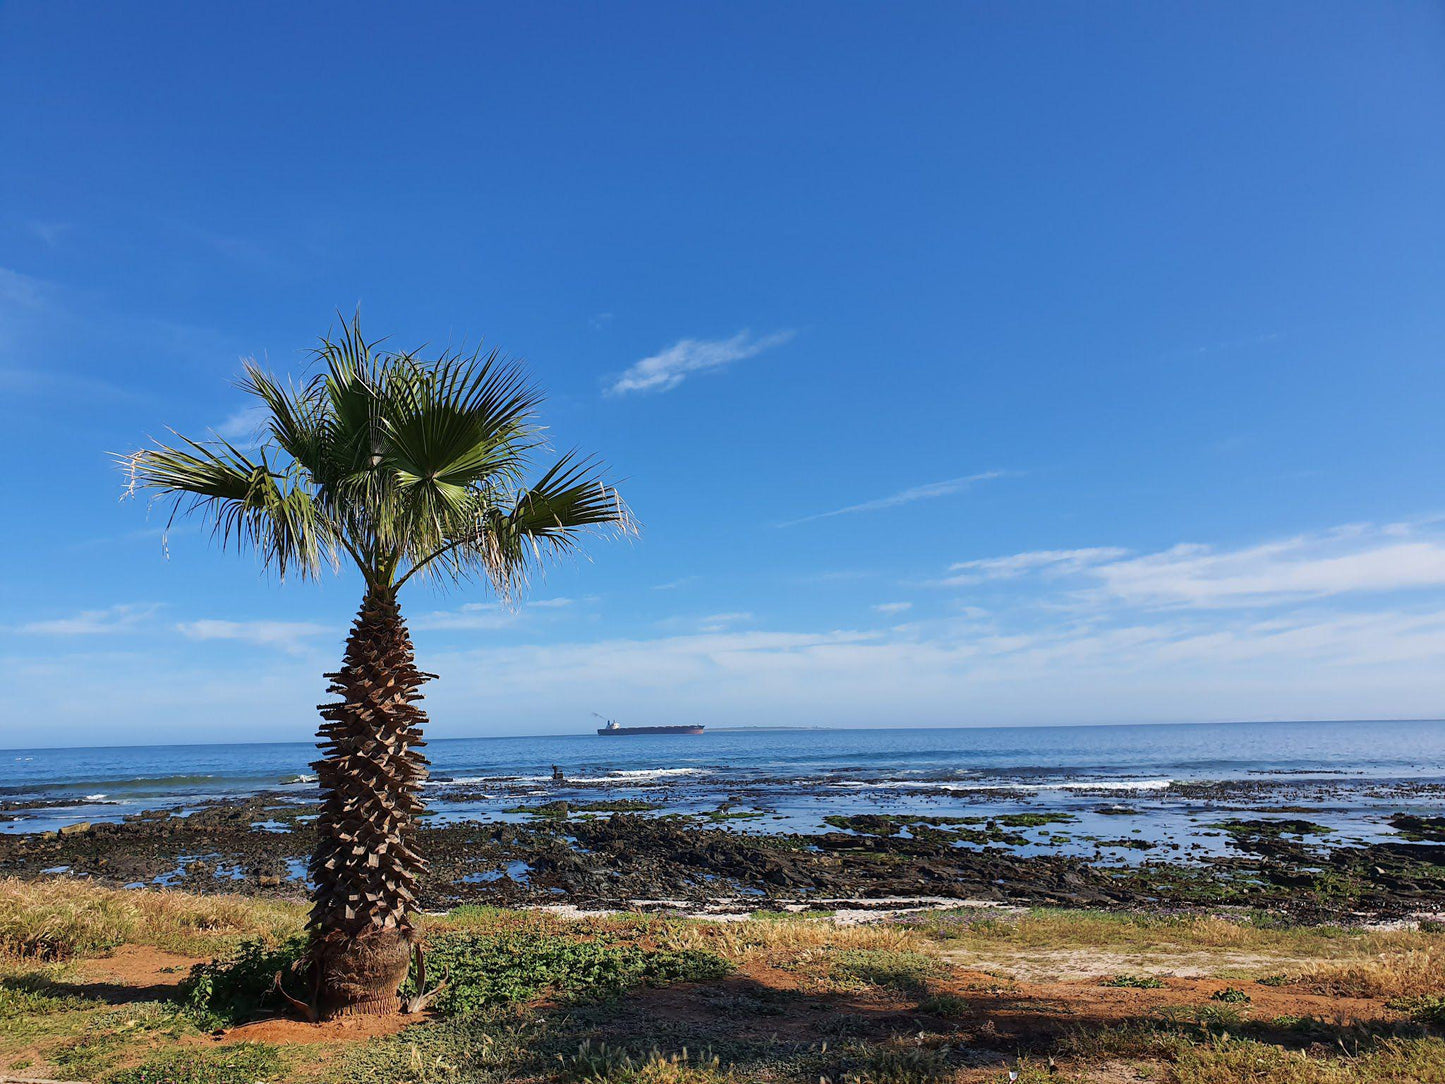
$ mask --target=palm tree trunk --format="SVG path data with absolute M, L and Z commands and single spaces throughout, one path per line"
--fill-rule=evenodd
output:
M 418 690 L 430 676 L 414 666 L 412 644 L 392 589 L 370 587 L 351 630 L 341 671 L 326 675 L 339 702 L 319 706 L 324 721 L 318 731 L 323 758 L 313 764 L 324 799 L 317 823 L 318 843 L 309 868 L 314 887 L 308 928 L 311 934 L 308 956 L 317 990 L 318 1011 L 324 1016 L 395 1013 L 400 1008 L 397 993 L 406 976 L 414 937 L 411 914 L 417 879 L 427 868 L 414 849 L 414 828 L 427 761 L 417 750 L 426 714 L 414 703 L 422 698 Z

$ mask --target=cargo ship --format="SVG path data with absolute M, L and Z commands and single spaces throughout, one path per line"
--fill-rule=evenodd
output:
M 704 726 L 698 725 L 629 726 L 625 727 L 612 720 L 606 720 L 606 725 L 597 729 L 598 735 L 617 735 L 622 736 L 645 735 L 701 735 L 704 731 Z

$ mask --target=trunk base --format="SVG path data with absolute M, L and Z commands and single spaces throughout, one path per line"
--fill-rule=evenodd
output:
M 401 1003 L 398 996 L 393 995 L 389 997 L 380 996 L 361 1001 L 353 1002 L 337 1006 L 323 1013 L 323 1019 L 333 1019 L 357 1016 L 384 1016 L 395 1015 L 401 1011 Z
M 353 937 L 336 931 L 313 940 L 310 951 L 311 962 L 319 977 L 318 1009 L 321 1019 L 358 1015 L 391 1015 L 400 1011 L 399 989 L 407 977 L 412 951 L 409 933 L 392 927 L 365 931 Z

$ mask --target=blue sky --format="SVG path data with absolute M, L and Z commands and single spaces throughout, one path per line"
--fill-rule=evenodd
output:
M 1441 715 L 1445 694 L 1445 532 L 1440 418 L 1445 407 L 1445 14 L 1437 4 L 1238 3 L 555 5 L 96 5 L 11 1 L 0 6 L 0 399 L 9 453 L 0 544 L 0 746 L 306 738 L 360 591 L 356 576 L 280 585 L 183 528 L 162 549 L 159 518 L 126 501 L 108 456 L 166 430 L 244 432 L 244 397 L 229 385 L 247 355 L 294 374 L 339 307 L 399 344 L 489 342 L 524 357 L 545 386 L 555 441 L 603 453 L 644 525 L 642 538 L 554 568 L 514 614 L 478 588 L 446 596 L 422 586 L 403 599 L 431 685 L 428 702 L 437 736 L 583 731 L 594 708 L 634 723 L 936 725 Z

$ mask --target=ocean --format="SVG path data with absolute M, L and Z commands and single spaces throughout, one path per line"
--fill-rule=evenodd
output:
M 1226 844 L 1211 826 L 1223 812 L 1264 815 L 1283 807 L 1331 829 L 1334 842 L 1375 842 L 1393 835 L 1386 821 L 1393 812 L 1437 813 L 1445 786 L 1445 721 L 1390 721 L 927 729 L 718 729 L 699 736 L 535 736 L 436 740 L 427 745 L 433 778 L 426 788 L 430 814 L 439 821 L 519 819 L 540 802 L 648 801 L 665 813 L 713 814 L 741 831 L 819 831 L 833 818 L 863 813 L 1004 815 L 1022 811 L 1069 813 L 1081 840 L 1128 831 L 1150 842 L 1188 852 L 1217 852 Z M 298 743 L 0 750 L 0 832 L 37 832 L 162 808 L 183 814 L 206 803 L 274 791 L 300 802 L 314 800 L 313 743 Z M 1070 850 L 1069 839 L 1046 829 L 1022 849 Z M 566 783 L 552 782 L 552 766 L 562 769 Z M 1128 828 L 1120 810 L 1140 815 Z

